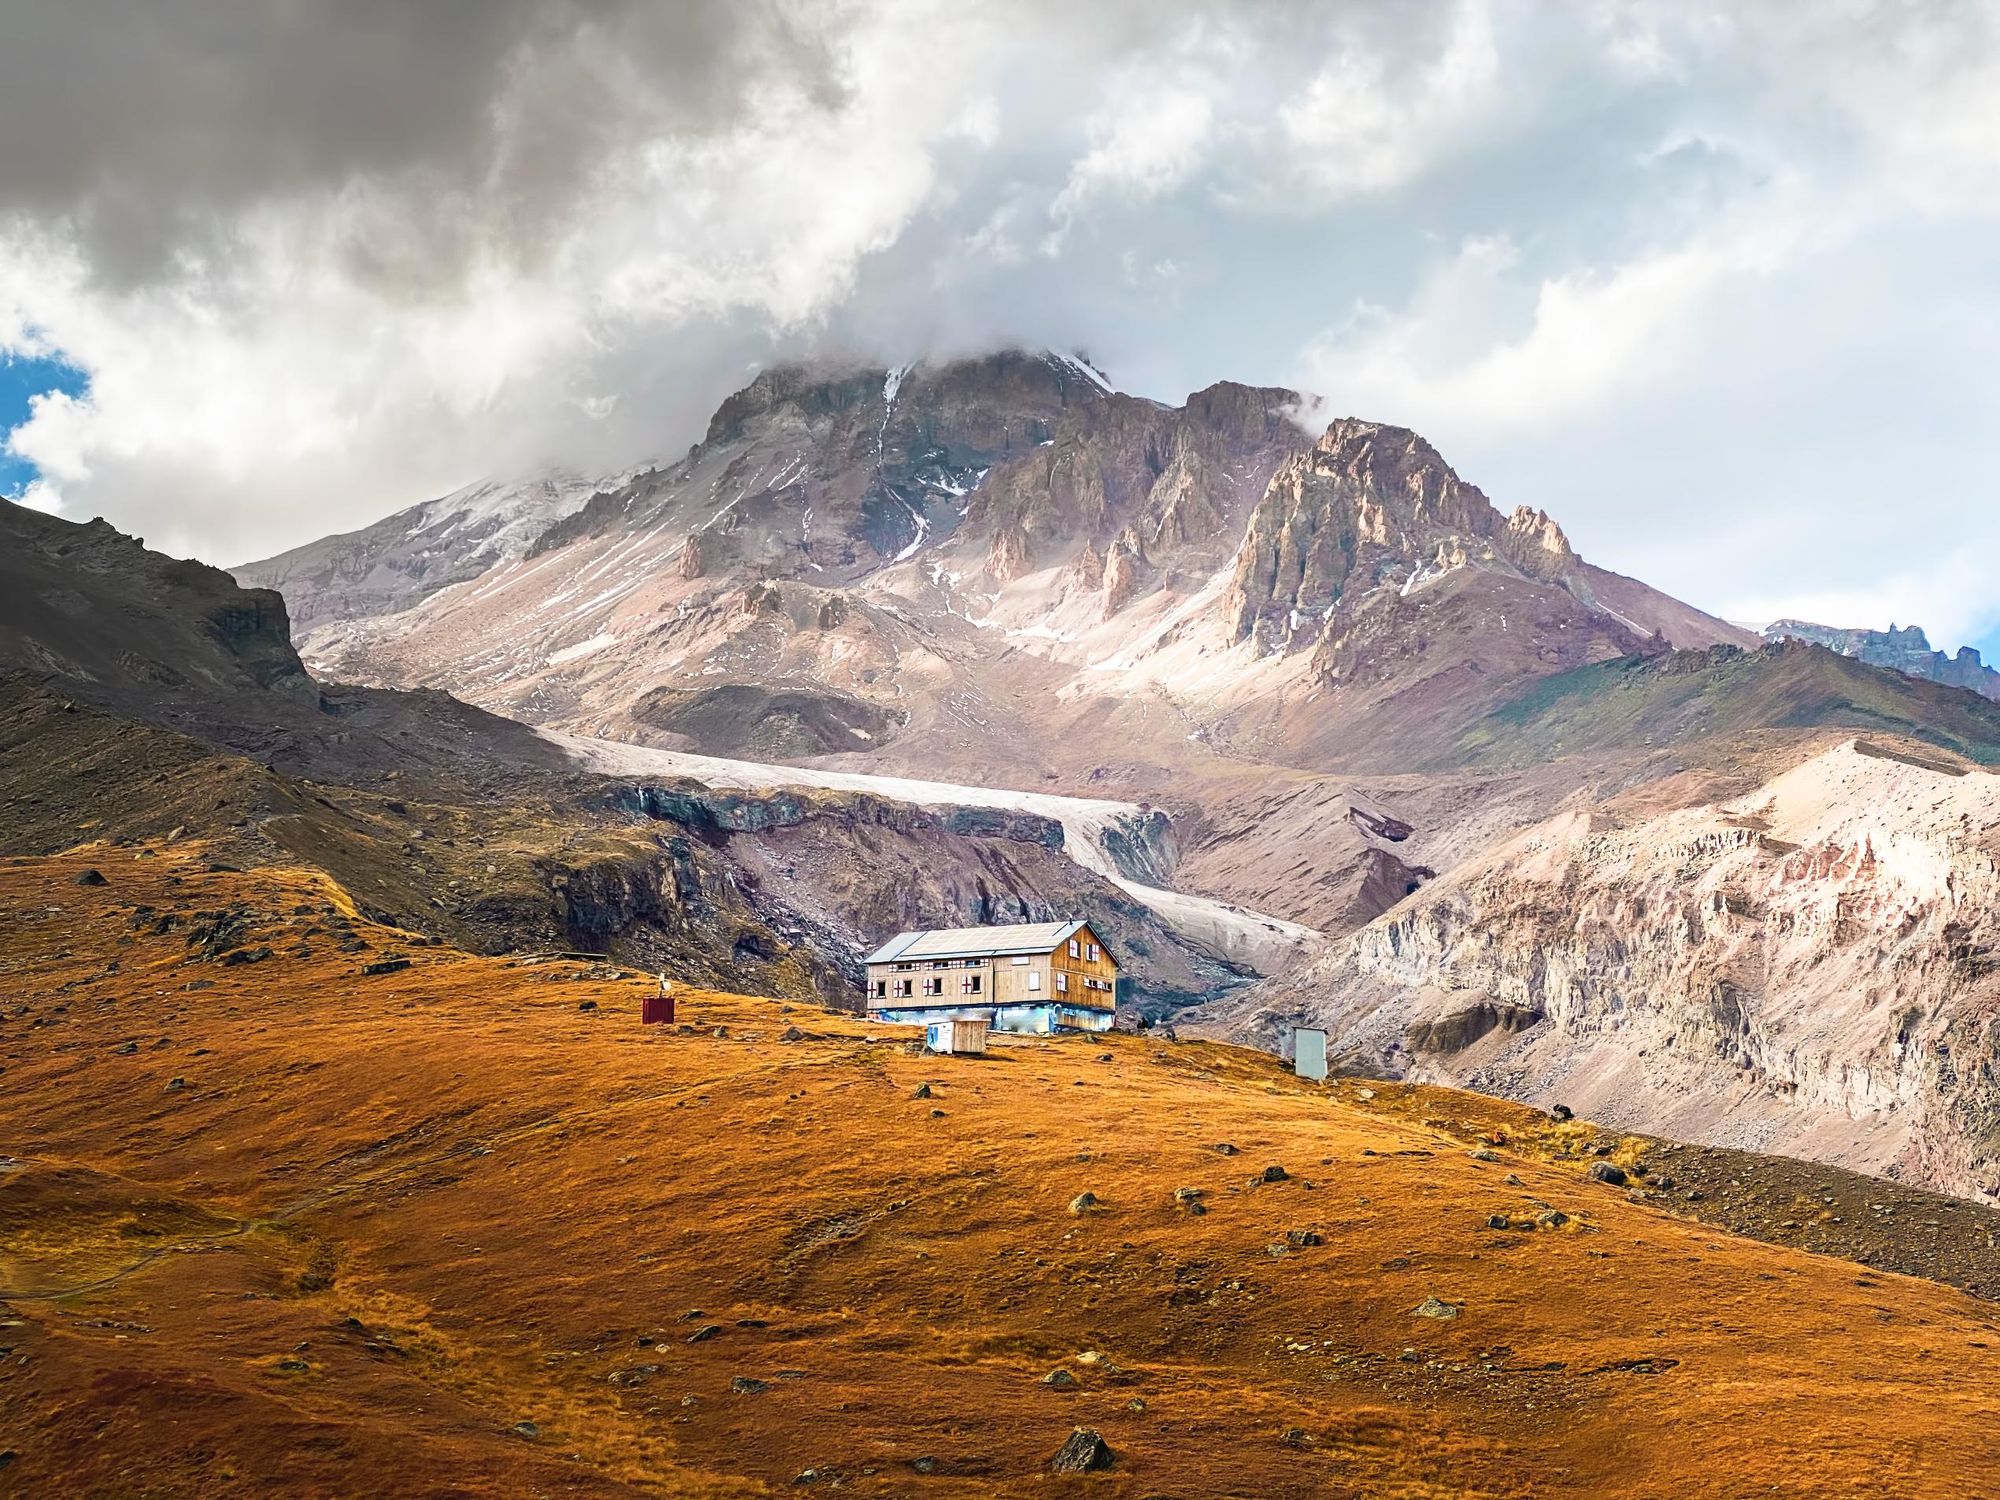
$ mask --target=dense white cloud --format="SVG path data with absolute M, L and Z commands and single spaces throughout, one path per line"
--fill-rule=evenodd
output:
M 1989 371 L 2000 332 L 2000 17 L 1986 4 L 1796 6 L 1615 0 L 1558 8 L 1489 0 L 1292 5 L 992 4 L 442 0 L 357 23 L 342 5 L 86 0 L 11 23 L 0 57 L 0 348 L 60 354 L 89 373 L 87 396 L 43 400 L 11 438 L 71 514 L 103 513 L 160 544 L 232 562 L 375 516 L 478 476 L 556 463 L 607 469 L 680 450 L 753 363 L 812 352 L 898 359 L 1014 339 L 1083 345 L 1137 390 L 1169 399 L 1222 376 L 1303 385 L 1348 411 L 1419 426 L 1499 502 L 1546 504 L 1596 558 L 1732 614 L 1842 613 L 1841 624 L 1918 618 L 1951 643 L 2000 623 L 2000 598 L 1975 563 L 2000 545 L 2000 508 L 1985 503 L 2000 444 Z

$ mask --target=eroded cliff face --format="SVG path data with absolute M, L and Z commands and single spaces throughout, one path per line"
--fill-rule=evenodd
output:
M 1607 807 L 1550 819 L 1439 879 L 1301 971 L 1258 988 L 1230 1019 L 1236 1032 L 1272 1043 L 1289 1023 L 1326 1025 L 1337 1051 L 1355 1065 L 1587 1110 L 1627 1126 L 1716 1143 L 1789 1151 L 1963 1191 L 2000 1194 L 1995 1065 L 2000 1026 L 2000 778 L 1947 760 L 1852 743 L 1824 752 L 1738 799 L 1644 815 Z

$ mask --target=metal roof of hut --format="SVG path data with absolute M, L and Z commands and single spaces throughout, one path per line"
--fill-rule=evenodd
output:
M 900 932 L 866 958 L 865 963 L 879 963 L 1047 953 L 1089 925 L 1083 920 Z

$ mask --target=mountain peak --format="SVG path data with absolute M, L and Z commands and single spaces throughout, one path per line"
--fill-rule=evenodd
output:
M 861 408 L 885 412 L 893 408 L 949 402 L 1002 405 L 1015 409 L 1050 409 L 1117 394 L 1107 377 L 1084 357 L 1047 350 L 1005 348 L 978 355 L 940 360 L 924 359 L 896 366 L 837 360 L 791 362 L 765 368 L 719 405 L 710 422 L 703 446 L 738 440 L 756 418 L 787 408 L 812 418 Z

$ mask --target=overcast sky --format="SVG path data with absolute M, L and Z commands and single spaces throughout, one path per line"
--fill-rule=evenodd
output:
M 755 364 L 806 352 L 894 361 L 1018 340 L 1085 348 L 1126 389 L 1169 400 L 1222 377 L 1314 390 L 1323 408 L 1416 426 L 1499 504 L 1548 508 L 1586 555 L 1732 618 L 1924 623 L 1942 645 L 1990 639 L 2000 624 L 2000 8 L 1990 4 L 1598 0 L 1207 4 L 572 0 L 67 0 L 0 16 L 0 423 L 13 426 L 0 484 L 81 519 L 99 513 L 166 549 L 233 563 L 369 520 L 472 479 L 564 464 L 595 472 L 681 451 Z

